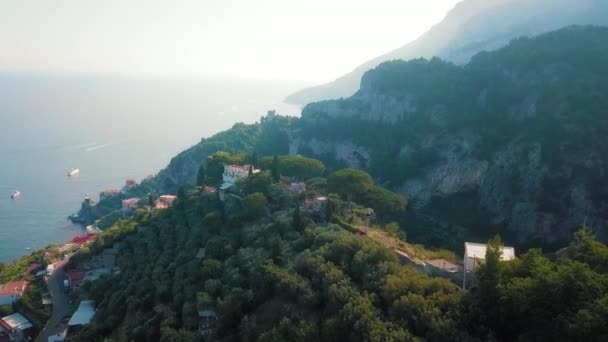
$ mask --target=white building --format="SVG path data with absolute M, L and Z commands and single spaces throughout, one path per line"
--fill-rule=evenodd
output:
M 71 327 L 89 324 L 91 321 L 95 313 L 95 307 L 94 301 L 90 300 L 84 300 L 80 302 L 80 303 L 76 311 L 68 322 L 68 326 Z
M 466 288 L 466 282 L 467 272 L 474 272 L 477 267 L 485 260 L 487 248 L 487 244 L 482 244 L 469 242 L 465 242 L 465 251 L 463 261 L 464 270 L 463 279 L 463 288 Z M 513 247 L 501 246 L 501 260 L 506 261 L 515 259 L 515 252 Z
M 13 340 L 19 340 L 23 338 L 23 332 L 28 329 L 32 328 L 33 326 L 24 316 L 19 313 L 16 313 L 0 318 L 0 329 L 5 331 L 9 336 Z
M 250 170 L 254 174 L 258 173 L 262 170 L 256 169 L 251 165 L 224 165 L 224 171 L 222 177 L 223 182 L 220 188 L 220 195 L 234 185 L 237 180 L 248 177 Z M 222 198 L 222 196 L 219 197 Z
M 29 283 L 26 281 L 17 281 L 15 282 L 10 282 L 0 286 L 0 305 L 6 305 L 11 304 L 17 301 L 23 294 L 27 288 Z

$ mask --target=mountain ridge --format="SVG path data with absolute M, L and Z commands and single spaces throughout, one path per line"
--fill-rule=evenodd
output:
M 378 65 L 382 62 L 397 59 L 407 60 L 420 57 L 431 58 L 436 56 L 460 64 L 467 63 L 472 55 L 484 50 L 493 50 L 505 45 L 512 39 L 522 36 L 532 36 L 557 29 L 564 26 L 582 24 L 608 25 L 608 4 L 595 0 L 585 0 L 581 1 L 563 0 L 554 1 L 544 0 L 525 1 L 521 0 L 504 0 L 492 1 L 466 0 L 457 4 L 446 16 L 444 20 L 434 26 L 415 40 L 397 49 L 362 64 L 349 73 L 331 82 L 301 90 L 286 97 L 286 102 L 303 105 L 307 103 L 327 99 L 348 97 L 358 89 L 362 75 L 368 70 Z

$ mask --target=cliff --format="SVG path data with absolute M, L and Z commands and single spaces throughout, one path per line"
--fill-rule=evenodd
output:
M 607 165 L 603 157 L 607 151 L 602 137 L 608 133 L 608 118 L 604 115 L 608 97 L 603 90 L 608 84 L 608 66 L 603 62 L 608 56 L 608 28 L 571 27 L 534 38 L 519 39 L 494 52 L 477 54 L 467 65 L 459 66 L 437 59 L 387 62 L 363 75 L 360 91 L 348 99 L 324 101 L 307 105 L 303 110 L 297 138 L 292 141 L 291 152 L 323 153 L 330 152 L 335 160 L 354 166 L 368 168 L 375 177 L 408 197 L 415 208 L 449 223 L 509 233 L 517 243 L 539 242 L 549 244 L 568 239 L 573 229 L 585 222 L 595 228 L 602 239 L 608 238 L 606 205 L 607 185 L 603 179 Z M 474 209 L 468 218 L 458 211 L 469 209 L 472 201 Z M 464 194 L 468 197 L 464 204 L 458 198 Z

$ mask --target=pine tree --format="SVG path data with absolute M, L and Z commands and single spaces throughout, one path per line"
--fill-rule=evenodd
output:
M 278 156 L 276 155 L 274 155 L 272 162 L 271 169 L 271 173 L 272 179 L 276 182 L 278 182 L 280 180 L 279 161 Z
M 150 207 L 154 207 L 155 205 L 154 199 L 151 193 L 149 193 L 148 196 L 148 204 Z
M 250 177 L 253 173 L 253 165 L 251 165 L 249 167 L 248 174 Z
M 197 180 L 196 184 L 199 186 L 204 186 L 205 180 L 205 173 L 204 164 L 201 164 L 199 168 L 197 176 Z

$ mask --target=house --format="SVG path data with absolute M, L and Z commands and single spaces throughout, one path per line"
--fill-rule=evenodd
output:
M 125 211 L 137 208 L 140 200 L 139 198 L 130 198 L 122 200 L 122 210 Z
M 436 259 L 430 260 L 425 261 L 426 265 L 429 270 L 429 273 L 436 274 L 434 273 L 439 273 L 443 272 L 452 273 L 462 272 L 462 267 L 459 265 L 450 261 L 443 259 Z
M 120 190 L 116 189 L 108 189 L 100 192 L 99 196 L 99 200 L 101 201 L 117 195 L 120 194 Z
M 82 235 L 73 237 L 70 241 L 70 244 L 66 244 L 66 246 L 72 244 L 72 246 L 76 245 L 81 245 L 86 243 L 91 240 L 95 237 L 95 234 L 90 233 L 88 234 Z
M 17 301 L 23 294 L 27 288 L 29 284 L 29 282 L 23 280 L 21 281 L 10 282 L 0 286 L 0 305 L 4 305 L 11 304 Z
M 324 196 L 320 196 L 315 198 L 312 204 L 312 208 L 313 212 L 317 213 L 321 213 L 324 212 L 328 202 L 328 198 Z
M 487 245 L 477 243 L 465 242 L 465 251 L 463 263 L 466 270 L 469 271 L 473 271 L 480 263 L 480 262 L 485 260 Z M 513 247 L 501 246 L 501 260 L 506 261 L 515 259 L 515 253 Z
M 217 320 L 217 316 L 215 312 L 212 308 L 206 308 L 198 310 L 199 322 L 199 333 L 202 335 L 208 335 L 212 334 L 216 326 Z
M 128 189 L 129 189 L 137 185 L 137 182 L 133 179 L 127 179 L 125 183 L 125 188 Z
M 212 194 L 217 193 L 217 188 L 215 187 L 204 185 L 201 190 L 202 193 L 208 194 Z
M 487 248 L 487 244 L 482 244 L 469 242 L 465 242 L 465 251 L 463 261 L 464 270 L 463 275 L 463 289 L 466 289 L 467 285 L 467 277 L 469 277 L 468 283 L 474 283 L 475 279 L 473 274 L 470 276 L 466 273 L 474 273 L 475 270 L 485 259 Z M 513 247 L 501 246 L 501 260 L 506 261 L 515 259 L 515 252 Z
M 0 318 L 0 329 L 3 329 L 9 336 L 12 341 L 17 341 L 24 340 L 24 335 L 27 335 L 28 331 L 26 331 L 34 326 L 21 313 L 15 313 L 10 315 Z
M 94 301 L 90 300 L 84 300 L 80 302 L 80 303 L 77 309 L 72 316 L 68 322 L 68 330 L 72 331 L 76 330 L 85 325 L 90 323 L 95 313 L 95 305 Z
M 302 182 L 291 182 L 289 187 L 290 191 L 296 193 L 296 194 L 300 194 L 306 191 L 306 183 Z
M 155 204 L 155 208 L 158 209 L 165 209 L 171 207 L 173 203 L 176 199 L 177 197 L 173 195 L 162 195 L 156 200 Z
M 250 172 L 253 174 L 259 173 L 261 170 L 256 168 L 252 165 L 224 165 L 224 171 L 222 177 L 223 182 L 220 188 L 220 199 L 224 199 L 225 194 L 234 184 L 237 180 L 248 177 Z

